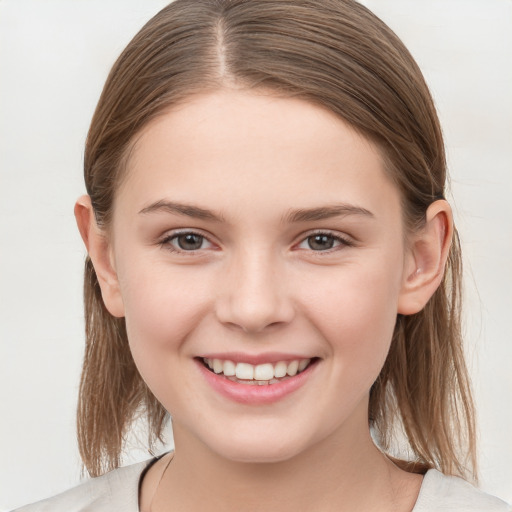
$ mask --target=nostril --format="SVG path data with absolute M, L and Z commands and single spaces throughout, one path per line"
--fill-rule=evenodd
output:
M 218 320 L 227 327 L 241 329 L 244 333 L 257 333 L 278 328 L 291 322 L 295 315 L 293 302 L 286 292 L 286 287 L 280 286 L 274 281 L 269 283 L 269 278 L 262 276 L 260 270 L 251 277 L 246 274 L 238 279 L 234 279 L 230 285 L 226 284 L 228 279 L 224 280 L 225 290 L 220 289 L 216 300 L 215 313 Z

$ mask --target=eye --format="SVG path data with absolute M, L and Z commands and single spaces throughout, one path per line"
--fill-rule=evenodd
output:
M 204 236 L 193 232 L 183 232 L 181 233 L 175 234 L 168 237 L 161 242 L 162 246 L 170 246 L 171 249 L 177 252 L 191 252 L 209 248 L 213 246 Z
M 350 246 L 354 244 L 345 239 L 341 237 L 334 235 L 330 233 L 315 233 L 305 238 L 299 245 L 298 248 L 303 249 L 307 249 L 319 252 L 324 251 L 328 251 L 336 248 L 342 246 Z

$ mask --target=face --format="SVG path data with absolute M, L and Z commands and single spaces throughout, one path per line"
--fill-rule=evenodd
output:
M 114 314 L 125 315 L 131 351 L 143 379 L 172 416 L 177 444 L 188 437 L 228 459 L 242 461 L 275 461 L 288 459 L 320 443 L 367 430 L 368 393 L 386 358 L 394 326 L 403 282 L 406 257 L 399 192 L 386 175 L 377 148 L 330 112 L 302 101 L 243 91 L 221 91 L 197 97 L 151 122 L 137 140 L 115 202 L 110 242 L 111 260 L 119 285 L 119 305 L 106 304 Z

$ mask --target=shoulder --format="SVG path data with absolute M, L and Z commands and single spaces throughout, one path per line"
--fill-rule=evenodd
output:
M 452 512 L 512 512 L 512 508 L 500 499 L 487 494 L 473 486 L 464 480 L 457 477 L 444 475 L 437 470 L 431 469 L 426 474 L 415 506 L 412 512 L 429 512 L 433 511 Z
M 80 485 L 54 497 L 17 509 L 13 512 L 82 512 L 93 510 L 97 512 L 113 512 L 117 510 L 124 512 L 138 512 L 138 493 L 140 477 L 146 468 L 152 463 L 155 459 L 116 469 L 99 477 L 91 479 Z

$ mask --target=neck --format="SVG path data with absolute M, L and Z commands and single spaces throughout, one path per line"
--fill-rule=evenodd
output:
M 320 512 L 359 510 L 402 510 L 412 510 L 421 482 L 421 477 L 404 473 L 388 460 L 374 445 L 367 427 L 356 429 L 348 435 L 337 433 L 315 444 L 291 459 L 269 463 L 251 463 L 229 460 L 216 454 L 178 425 L 174 425 L 176 451 L 172 462 L 164 474 L 152 507 L 152 512 L 164 512 L 172 510 L 203 511 L 206 507 L 210 512 L 248 510 L 254 512 L 276 510 L 283 512 L 316 510 Z

